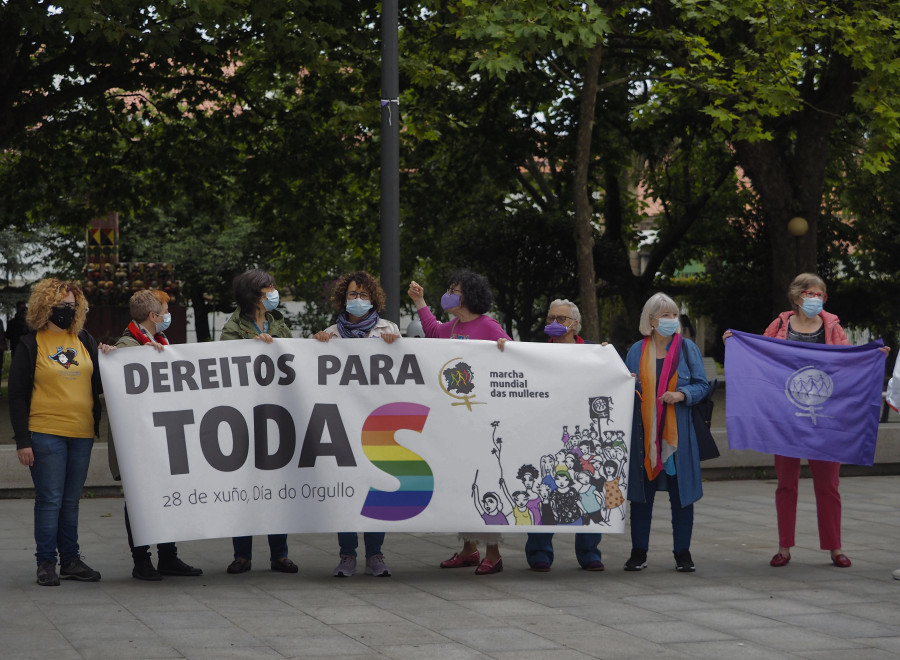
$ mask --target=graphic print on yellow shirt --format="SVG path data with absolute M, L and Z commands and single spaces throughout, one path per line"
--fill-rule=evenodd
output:
M 38 353 L 36 361 L 28 430 L 67 437 L 90 438 L 94 437 L 92 384 L 91 379 L 94 366 L 90 355 L 77 336 L 44 328 L 36 333 Z

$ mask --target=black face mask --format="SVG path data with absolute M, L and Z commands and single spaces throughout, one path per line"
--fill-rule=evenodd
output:
M 54 307 L 49 320 L 58 327 L 63 330 L 67 330 L 72 324 L 74 320 L 77 309 L 66 306 L 61 307 Z

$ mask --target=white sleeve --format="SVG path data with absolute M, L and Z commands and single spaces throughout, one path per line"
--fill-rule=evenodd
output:
M 886 401 L 895 411 L 900 409 L 900 356 L 899 354 L 891 378 L 889 381 L 886 394 Z

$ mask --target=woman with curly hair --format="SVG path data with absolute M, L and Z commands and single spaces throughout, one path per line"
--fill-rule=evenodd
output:
M 408 294 L 414 303 L 427 338 L 470 339 L 496 341 L 501 351 L 510 338 L 496 320 L 486 315 L 492 305 L 493 297 L 489 283 L 485 277 L 467 270 L 457 270 L 448 278 L 448 287 L 441 299 L 441 307 L 455 318 L 450 321 L 440 324 L 426 305 L 422 286 L 413 281 L 409 285 Z M 460 537 L 464 544 L 463 548 L 449 559 L 441 563 L 441 568 L 452 568 L 477 565 L 476 574 L 480 575 L 496 573 L 504 570 L 499 550 L 500 534 L 480 534 L 461 533 Z M 487 545 L 486 557 L 481 560 L 478 548 L 479 539 Z
M 392 343 L 401 336 L 397 324 L 378 316 L 385 306 L 385 294 L 378 280 L 367 272 L 357 271 L 342 276 L 337 282 L 332 295 L 333 307 L 339 312 L 337 323 L 314 335 L 315 339 L 325 342 L 337 336 L 341 338 L 381 338 L 387 343 Z M 382 548 L 386 533 L 366 532 L 364 538 L 366 557 L 365 573 L 378 577 L 388 577 L 392 574 L 385 563 Z M 359 540 L 357 532 L 343 532 L 338 534 L 340 561 L 332 574 L 336 577 L 349 577 L 355 574 Z
M 29 300 L 26 321 L 30 331 L 22 337 L 10 369 L 9 386 L 10 415 L 20 463 L 30 469 L 35 489 L 34 522 L 38 585 L 57 586 L 61 578 L 92 582 L 100 580 L 100 574 L 82 562 L 78 540 L 78 517 L 80 496 L 87 475 L 94 438 L 98 435 L 101 410 L 99 397 L 102 388 L 97 361 L 98 349 L 108 353 L 113 347 L 100 344 L 83 328 L 88 306 L 81 289 L 73 282 L 50 278 L 36 284 Z M 57 555 L 61 568 L 57 574 Z

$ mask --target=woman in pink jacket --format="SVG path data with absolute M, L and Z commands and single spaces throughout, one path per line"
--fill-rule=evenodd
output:
M 793 310 L 781 313 L 764 332 L 765 336 L 804 342 L 826 344 L 850 344 L 840 324 L 838 317 L 823 310 L 827 295 L 825 282 L 815 274 L 804 273 L 797 276 L 789 286 L 787 294 Z M 842 568 L 851 566 L 851 562 L 841 549 L 841 500 L 838 488 L 840 463 L 809 459 L 816 499 L 820 547 L 830 552 L 833 565 Z M 795 543 L 795 533 L 800 459 L 775 455 L 775 468 L 778 481 L 776 495 L 779 541 L 778 551 L 769 562 L 772 567 L 786 566 L 791 559 L 790 550 Z

